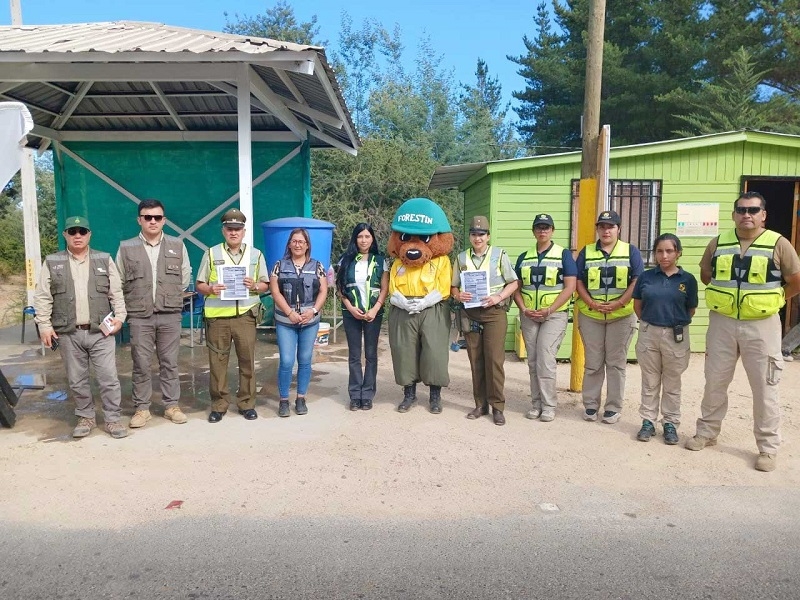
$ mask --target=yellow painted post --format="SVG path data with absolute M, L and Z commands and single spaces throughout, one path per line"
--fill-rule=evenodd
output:
M 580 180 L 577 234 L 577 248 L 579 249 L 595 241 L 595 232 L 594 223 L 596 215 L 595 206 L 598 180 L 590 178 Z M 582 390 L 584 368 L 585 364 L 584 348 L 578 330 L 579 311 L 575 307 L 573 319 L 572 348 L 571 359 L 570 390 L 577 392 Z

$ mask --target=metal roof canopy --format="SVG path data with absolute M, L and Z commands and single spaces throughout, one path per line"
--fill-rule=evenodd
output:
M 334 147 L 355 155 L 360 142 L 333 72 L 326 59 L 323 48 L 267 39 L 174 27 L 152 23 L 121 21 L 117 22 L 56 25 L 0 26 L 0 98 L 22 102 L 29 108 L 36 124 L 28 144 L 41 150 L 54 141 L 236 141 L 239 122 L 238 91 L 242 86 L 249 89 L 250 122 L 253 141 L 294 141 L 309 138 L 312 147 Z
M 165 141 L 226 141 L 238 143 L 240 209 L 252 218 L 252 142 L 309 142 L 310 146 L 336 148 L 355 155 L 360 141 L 323 48 L 261 38 L 174 27 L 153 23 L 119 21 L 103 23 L 13 26 L 0 26 L 0 98 L 25 103 L 34 119 L 34 128 L 28 136 L 28 146 L 43 151 L 52 143 L 58 148 L 61 142 L 84 141 L 108 142 Z M 252 244 L 252 230 L 248 228 L 245 242 Z
M 581 151 L 547 154 L 520 158 L 441 166 L 436 168 L 429 183 L 429 189 L 455 189 L 462 191 L 483 177 L 491 173 L 556 164 L 579 163 L 581 158 Z M 614 159 L 673 151 L 678 151 L 694 147 L 704 147 L 745 141 L 766 144 L 777 144 L 800 145 L 800 136 L 796 135 L 752 130 L 739 130 L 705 135 L 616 147 L 610 149 L 610 158 Z

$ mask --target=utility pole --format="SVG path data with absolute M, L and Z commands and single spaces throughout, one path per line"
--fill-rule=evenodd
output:
M 588 28 L 584 106 L 582 124 L 582 152 L 581 175 L 577 215 L 577 247 L 581 248 L 595 241 L 594 225 L 596 216 L 599 166 L 598 161 L 598 152 L 602 75 L 604 31 L 606 0 L 590 0 L 590 10 Z M 579 311 L 575 310 L 573 321 L 570 389 L 574 391 L 582 391 L 585 360 L 583 344 L 578 331 Z

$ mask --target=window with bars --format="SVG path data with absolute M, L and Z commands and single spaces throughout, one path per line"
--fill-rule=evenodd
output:
M 641 252 L 643 260 L 647 266 L 654 266 L 655 260 L 652 249 L 655 240 L 659 234 L 661 195 L 661 180 L 609 180 L 608 206 L 621 216 L 621 224 L 620 239 L 636 246 Z M 572 181 L 572 210 L 573 222 L 577 222 L 577 212 L 580 180 Z M 572 248 L 577 247 L 576 232 L 573 232 Z

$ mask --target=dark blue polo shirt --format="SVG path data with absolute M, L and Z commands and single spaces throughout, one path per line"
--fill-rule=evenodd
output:
M 661 327 L 672 327 L 676 325 L 688 325 L 691 321 L 689 310 L 698 306 L 698 290 L 697 281 L 693 274 L 684 271 L 680 266 L 677 273 L 667 276 L 658 266 L 644 272 L 638 279 L 633 292 L 633 298 L 642 301 L 641 320 L 650 324 Z

